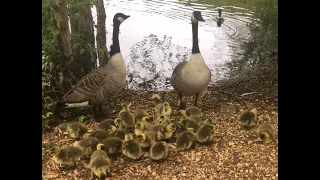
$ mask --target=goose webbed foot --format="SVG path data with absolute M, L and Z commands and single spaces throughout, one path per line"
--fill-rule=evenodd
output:
M 180 102 L 179 106 L 179 110 L 183 110 L 186 109 L 186 103 L 184 102 Z
M 199 94 L 197 94 L 196 93 L 195 98 L 194 106 L 199 107 L 197 105 Z
M 178 102 L 179 110 L 182 110 L 186 108 L 186 103 L 182 101 L 182 93 L 178 92 L 179 100 Z
M 93 113 L 94 119 L 99 120 L 106 118 L 108 116 L 104 113 L 103 112 L 102 105 L 93 105 Z

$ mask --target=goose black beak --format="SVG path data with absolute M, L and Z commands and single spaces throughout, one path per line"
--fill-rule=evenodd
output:
M 130 15 L 128 15 L 123 18 L 126 19 L 130 17 Z
M 202 16 L 200 16 L 198 21 L 205 22 L 205 21 Z

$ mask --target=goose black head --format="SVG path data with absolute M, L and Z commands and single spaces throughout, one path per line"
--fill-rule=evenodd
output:
M 205 22 L 205 21 L 202 16 L 200 11 L 194 11 L 191 16 L 191 21 L 194 23 L 198 23 L 198 21 Z
M 219 17 L 220 17 L 222 13 L 222 9 L 218 9 Z
M 108 52 L 108 55 L 110 56 L 111 52 L 115 51 L 113 50 L 113 45 L 110 45 L 110 51 Z M 110 57 L 109 58 L 110 58 Z
M 117 13 L 114 15 L 113 22 L 116 23 L 120 23 L 120 24 L 125 20 L 131 16 L 127 15 L 126 15 L 122 13 Z

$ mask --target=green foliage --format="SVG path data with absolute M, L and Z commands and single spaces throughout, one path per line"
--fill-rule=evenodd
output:
M 61 123 L 59 126 L 60 129 L 67 129 L 68 124 L 66 123 Z
M 60 63 L 62 53 L 58 44 L 58 38 L 60 34 L 60 30 L 57 25 L 62 19 L 62 17 L 58 7 L 55 5 L 53 0 L 42 0 L 42 97 L 43 101 L 42 106 L 42 121 L 43 129 L 47 128 L 50 120 L 53 118 L 53 109 L 55 105 L 54 101 L 49 103 L 44 99 L 48 97 L 55 100 L 58 96 L 55 89 L 56 89 L 54 80 L 56 79 L 57 74 L 57 67 Z M 87 52 L 92 53 L 97 50 L 91 44 L 87 42 L 83 43 L 84 42 L 79 43 L 78 40 L 73 42 L 72 47 L 79 47 L 77 52 L 73 52 L 73 54 L 84 54 Z M 68 0 L 68 5 L 69 11 L 70 9 L 86 5 L 92 6 L 96 2 L 93 0 Z M 72 14 L 72 18 L 78 18 L 81 16 L 81 12 L 73 13 L 69 12 L 69 19 Z M 87 121 L 87 118 L 82 118 L 81 121 Z M 71 72 L 71 77 L 75 77 L 72 76 L 73 72 Z
M 43 97 L 45 96 L 45 92 L 51 89 L 52 89 L 52 87 L 50 81 L 51 77 L 50 72 L 49 74 L 51 67 L 50 69 L 52 63 L 48 61 L 48 56 L 47 56 L 43 54 L 42 59 L 42 98 L 44 102 L 43 101 L 42 114 L 42 125 L 43 129 L 47 129 L 48 127 L 50 117 L 53 115 L 52 110 L 54 103 L 52 102 L 46 102 L 45 99 L 47 97 Z M 49 98 L 48 96 L 47 98 Z
M 47 142 L 49 143 L 43 143 L 42 146 L 44 148 L 47 150 L 53 148 L 51 147 L 57 146 L 57 145 L 51 142 Z
M 259 12 L 259 20 L 253 20 L 250 25 L 250 30 L 252 35 L 250 40 L 246 43 L 243 46 L 246 55 L 245 59 L 253 65 L 263 63 L 262 61 L 269 61 L 268 57 L 271 52 L 278 49 L 278 0 L 265 0 L 264 3 L 261 2 L 256 5 L 256 11 Z
M 85 75 L 95 69 L 96 65 L 96 57 L 97 59 L 95 44 L 93 21 L 90 20 L 92 16 L 90 9 L 96 2 L 93 0 L 68 0 L 68 8 L 71 26 L 73 30 L 71 34 L 72 38 L 72 48 L 74 61 L 70 68 L 72 72 L 72 83 L 76 83 L 79 80 Z
M 47 112 L 43 115 L 42 116 L 42 126 L 43 130 L 47 129 L 49 126 L 49 119 L 52 114 L 53 116 L 53 113 L 51 112 Z
M 92 7 L 94 4 L 95 6 L 96 0 L 69 0 L 68 3 L 69 10 L 70 9 L 75 8 L 83 6 L 87 6 L 88 5 Z M 80 14 L 79 15 L 80 17 Z
M 57 22 L 61 21 L 61 16 L 60 14 L 54 6 L 52 0 L 42 0 L 42 50 L 48 57 L 45 59 L 50 60 L 57 58 L 57 56 L 58 58 L 60 53 L 57 47 L 57 37 L 60 33 L 59 29 L 56 25 L 56 21 Z
M 232 69 L 230 76 L 232 77 L 236 76 L 240 76 L 250 71 L 253 72 L 260 69 L 265 69 L 273 66 L 270 62 L 271 57 L 270 56 L 272 52 L 278 50 L 278 0 L 260 0 L 255 3 L 254 7 L 257 15 L 258 15 L 257 19 L 253 19 L 249 25 L 251 36 L 248 41 L 242 44 L 241 46 L 244 51 L 244 55 L 242 59 L 234 61 L 228 64 Z
M 51 82 L 53 78 L 53 68 L 54 66 L 60 58 L 61 53 L 58 47 L 57 41 L 57 37 L 60 33 L 60 29 L 56 26 L 56 22 L 61 21 L 61 15 L 57 9 L 54 5 L 52 0 L 42 0 L 42 99 L 46 95 L 48 91 L 53 91 L 54 89 Z M 46 110 L 44 111 L 50 110 L 46 107 L 42 108 Z M 46 117 L 47 120 L 50 117 Z
M 91 119 L 89 115 L 80 115 L 77 119 L 78 121 L 82 123 L 87 124 L 91 123 Z
M 47 129 L 49 127 L 49 123 L 50 119 L 52 116 L 53 115 L 52 108 L 54 104 L 55 103 L 44 103 L 42 113 L 42 125 L 43 129 Z
M 82 54 L 87 50 L 84 49 L 80 49 L 79 53 Z
M 93 70 L 96 66 L 96 52 L 97 50 L 94 45 L 89 42 L 85 41 L 77 35 L 73 35 L 72 40 L 72 45 L 73 55 L 75 59 L 73 64 L 71 68 L 72 72 L 72 77 L 73 83 L 75 83 L 79 80 L 85 75 Z

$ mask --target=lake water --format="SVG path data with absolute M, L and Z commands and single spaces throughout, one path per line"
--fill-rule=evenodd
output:
M 171 90 L 172 88 L 169 83 L 169 79 L 176 64 L 187 59 L 191 53 L 192 44 L 191 13 L 195 10 L 201 11 L 202 15 L 206 21 L 204 22 L 199 22 L 199 44 L 200 50 L 207 64 L 212 72 L 212 84 L 224 78 L 228 70 L 224 64 L 236 58 L 241 58 L 240 44 L 251 36 L 247 24 L 256 16 L 252 6 L 256 1 L 232 0 L 206 0 L 195 0 L 191 1 L 179 0 L 115 0 L 112 1 L 105 1 L 105 6 L 107 17 L 107 41 L 108 49 L 112 42 L 112 20 L 115 13 L 120 12 L 131 16 L 120 26 L 120 47 L 127 66 L 128 82 L 128 88 L 133 89 L 156 90 Z M 216 26 L 215 18 L 218 14 L 217 8 L 222 8 L 222 15 L 225 20 L 221 27 Z M 93 17 L 96 18 L 96 13 L 93 9 Z

